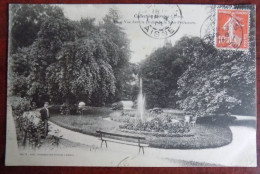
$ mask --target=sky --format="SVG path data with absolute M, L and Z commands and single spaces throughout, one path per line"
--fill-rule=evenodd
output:
M 118 11 L 121 18 L 120 24 L 127 36 L 130 41 L 130 45 L 131 55 L 130 62 L 137 63 L 143 60 L 155 50 L 158 48 L 163 46 L 166 42 L 174 44 L 183 36 L 200 36 L 200 30 L 203 23 L 208 16 L 208 9 L 206 5 L 179 5 L 183 18 L 181 19 L 182 25 L 181 23 L 179 30 L 175 34 L 170 37 L 163 39 L 153 38 L 144 33 L 139 24 L 136 15 L 140 12 L 147 8 L 147 6 L 142 4 L 79 4 L 63 4 L 59 5 L 64 11 L 66 17 L 72 20 L 79 20 L 82 18 L 95 18 L 97 22 L 102 20 L 102 19 L 108 12 L 110 8 L 116 8 Z M 165 9 L 167 8 L 177 6 L 167 4 L 169 5 L 156 5 L 155 8 Z

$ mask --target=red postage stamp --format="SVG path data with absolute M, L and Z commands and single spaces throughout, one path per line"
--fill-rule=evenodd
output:
M 217 9 L 217 14 L 216 31 L 215 46 L 220 49 L 229 49 L 244 50 L 248 50 L 249 46 L 249 17 L 250 13 L 249 10 L 226 9 L 225 9 Z

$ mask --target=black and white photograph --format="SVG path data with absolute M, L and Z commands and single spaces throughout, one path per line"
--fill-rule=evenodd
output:
M 199 5 L 167 4 L 9 4 L 8 64 L 7 81 L 7 120 L 5 165 L 10 166 L 98 166 L 121 167 L 257 167 L 256 140 L 256 90 L 255 5 Z

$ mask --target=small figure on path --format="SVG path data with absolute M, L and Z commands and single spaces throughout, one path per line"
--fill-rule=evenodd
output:
M 50 103 L 46 102 L 45 101 L 44 106 L 40 111 L 41 115 L 41 118 L 44 123 L 44 136 L 47 137 L 48 133 L 48 120 L 50 117 L 49 109 L 48 108 L 49 104 Z
M 83 111 L 85 106 L 86 106 L 85 102 L 79 102 L 78 107 L 80 114 L 81 115 L 83 115 Z

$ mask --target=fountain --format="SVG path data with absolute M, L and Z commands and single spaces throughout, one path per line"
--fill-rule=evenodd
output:
M 145 105 L 145 98 L 142 91 L 142 78 L 140 78 L 139 83 L 139 92 L 137 100 L 137 118 L 139 118 L 142 122 L 146 120 L 144 119 Z

